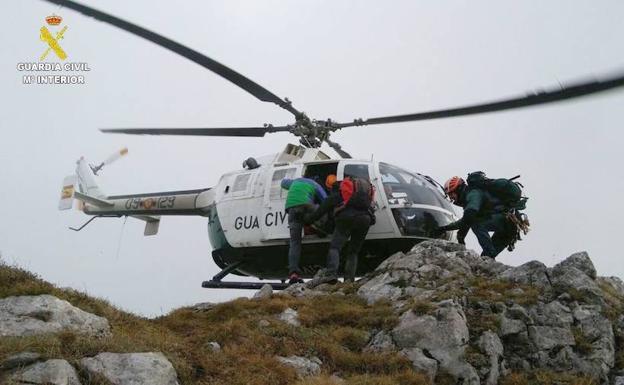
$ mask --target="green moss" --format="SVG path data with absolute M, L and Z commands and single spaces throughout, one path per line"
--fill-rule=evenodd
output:
M 590 340 L 585 336 L 580 327 L 574 326 L 576 327 L 572 327 L 572 332 L 574 337 L 575 343 L 574 349 L 580 353 L 585 355 L 591 353 L 593 348 Z

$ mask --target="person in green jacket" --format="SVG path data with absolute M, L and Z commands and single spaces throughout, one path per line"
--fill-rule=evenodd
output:
M 459 243 L 465 244 L 465 238 L 469 230 L 472 230 L 483 250 L 481 255 L 494 258 L 508 246 L 515 236 L 517 230 L 514 224 L 507 219 L 506 208 L 503 202 L 484 189 L 470 188 L 462 178 L 454 176 L 445 183 L 445 191 L 455 205 L 463 207 L 464 211 L 462 218 L 457 221 L 447 225 L 438 227 L 437 231 L 441 233 L 447 231 L 458 230 L 457 237 Z M 490 231 L 495 232 L 491 237 Z
M 302 234 L 304 223 L 304 214 L 313 212 L 316 208 L 316 205 L 321 203 L 328 197 L 325 191 L 319 184 L 313 180 L 308 178 L 299 178 L 295 179 L 284 179 L 281 183 L 281 187 L 288 190 L 286 202 L 286 211 L 288 215 L 288 224 L 290 232 L 290 240 L 288 257 L 289 265 L 289 283 L 291 284 L 303 282 L 299 265 L 301 252 Z

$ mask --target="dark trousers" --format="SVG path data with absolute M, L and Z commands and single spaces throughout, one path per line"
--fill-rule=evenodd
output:
M 329 249 L 327 260 L 327 275 L 332 275 L 337 277 L 340 259 L 340 252 L 346 242 L 350 240 L 346 254 L 345 269 L 345 278 L 354 280 L 357 267 L 357 258 L 369 228 L 371 219 L 368 213 L 361 214 L 336 216 L 335 221 L 335 227 Z
M 484 220 L 476 222 L 471 228 L 483 250 L 481 255 L 494 258 L 508 246 L 514 235 L 515 229 L 512 223 L 507 220 L 505 214 L 495 214 Z M 494 231 L 494 234 L 490 237 L 489 231 Z
M 288 224 L 290 232 L 290 240 L 288 256 L 288 264 L 289 274 L 294 273 L 301 274 L 300 266 L 299 265 L 301 253 L 303 222 L 303 218 L 306 213 L 310 213 L 315 210 L 315 206 L 311 204 L 309 205 L 304 205 L 292 207 L 288 209 Z

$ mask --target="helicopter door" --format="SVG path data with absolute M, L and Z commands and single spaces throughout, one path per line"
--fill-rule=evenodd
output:
M 299 175 L 298 168 L 291 166 L 276 167 L 268 174 L 269 182 L 265 191 L 261 227 L 263 230 L 262 240 L 264 241 L 290 238 L 288 224 L 287 215 L 285 211 L 285 203 L 287 194 L 287 190 L 281 189 L 281 181 L 286 178 L 295 178 Z
M 386 235 L 395 233 L 395 232 L 391 218 L 392 217 L 387 204 L 384 204 L 380 192 L 383 187 L 381 181 L 377 176 L 374 170 L 371 169 L 371 163 L 363 163 L 351 162 L 347 163 L 341 162 L 338 171 L 338 179 L 341 180 L 346 176 L 351 176 L 368 179 L 371 182 L 375 189 L 375 208 L 376 224 L 370 227 L 367 238 L 375 238 L 375 235 Z

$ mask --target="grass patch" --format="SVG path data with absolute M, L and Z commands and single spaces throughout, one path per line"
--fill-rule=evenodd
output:
M 585 355 L 591 353 L 593 349 L 591 341 L 585 336 L 580 327 L 575 326 L 571 328 L 574 337 L 575 343 L 574 349 L 580 353 Z
M 612 322 L 616 322 L 620 316 L 624 313 L 624 298 L 618 293 L 616 289 L 607 282 L 598 280 L 598 284 L 603 293 L 603 298 L 605 299 L 606 305 L 603 310 L 603 314 Z
M 377 302 L 373 307 L 355 295 L 357 285 L 343 285 L 344 296 L 330 295 L 304 299 L 275 295 L 271 298 L 261 300 L 239 299 L 218 305 L 207 311 L 197 312 L 190 308 L 182 308 L 156 319 L 147 319 L 117 309 L 107 302 L 73 290 L 61 290 L 22 269 L 0 263 L 0 298 L 16 295 L 31 295 L 50 294 L 65 300 L 84 310 L 108 318 L 113 335 L 105 338 L 94 338 L 71 332 L 64 332 L 42 336 L 0 338 L 0 361 L 18 352 L 31 351 L 39 353 L 46 359 L 65 359 L 77 367 L 80 359 L 103 352 L 127 353 L 134 352 L 161 352 L 171 361 L 177 372 L 181 384 L 295 384 L 329 384 L 335 381 L 326 375 L 336 372 L 350 384 L 426 384 L 424 377 L 412 371 L 410 361 L 397 353 L 366 353 L 362 351 L 368 342 L 371 330 L 390 330 L 399 322 L 390 302 Z M 304 383 L 298 379 L 294 370 L 277 362 L 274 357 L 291 355 L 308 357 L 316 356 L 322 360 L 323 375 Z M 293 327 L 277 320 L 277 315 L 289 307 L 298 311 L 302 327 Z M 83 385 L 107 385 L 102 378 L 89 378 L 87 373 L 79 372 Z M 213 340 L 223 347 L 219 353 L 212 352 L 209 345 Z
M 406 370 L 394 374 L 384 375 L 376 375 L 368 374 L 350 377 L 346 379 L 346 384 L 349 385 L 430 385 L 431 383 L 425 375 L 408 370 Z
M 576 374 L 564 373 L 542 370 L 526 372 L 515 372 L 501 379 L 500 385 L 598 385 L 598 382 L 587 376 Z
M 430 314 L 436 309 L 435 305 L 428 301 L 419 300 L 415 300 L 411 306 L 411 310 L 416 314 L 420 316 Z
M 524 285 L 502 280 L 494 280 L 481 277 L 475 277 L 469 280 L 469 285 L 473 290 L 469 301 L 486 301 L 492 303 L 500 301 L 511 301 L 524 306 L 537 304 L 540 293 L 538 289 L 530 285 Z
M 473 309 L 468 308 L 465 314 L 466 314 L 467 322 L 469 329 L 471 339 L 478 339 L 484 331 L 490 330 L 496 334 L 500 330 L 501 320 L 500 315 L 495 314 L 491 313 L 484 313 L 480 311 Z

